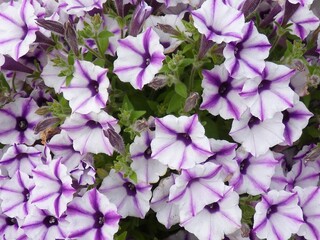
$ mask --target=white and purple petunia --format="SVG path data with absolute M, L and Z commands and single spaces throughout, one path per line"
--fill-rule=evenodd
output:
M 266 238 L 269 240 L 286 240 L 290 238 L 292 234 L 297 233 L 301 225 L 304 223 L 302 211 L 298 204 L 298 197 L 297 193 L 292 193 L 281 190 L 283 191 L 270 190 L 267 194 L 262 195 L 261 201 L 256 205 L 255 209 L 253 230 L 260 239 Z
M 69 233 L 69 223 L 66 219 L 66 215 L 63 215 L 60 217 L 53 216 L 52 214 L 45 210 L 42 210 L 35 208 L 31 213 L 27 215 L 21 227 L 29 238 L 27 239 L 39 239 L 43 240 L 62 239 L 66 239 Z
M 10 177 L 11 177 L 19 170 L 29 175 L 30 176 L 32 176 L 32 170 L 37 167 L 37 166 L 42 164 L 41 157 L 41 151 L 40 151 L 34 147 L 30 147 L 23 144 L 15 144 L 11 146 L 7 148 L 7 149 L 2 156 L 0 160 L 0 166 L 4 168 Z
M 12 178 L 4 182 L 0 188 L 0 193 L 1 205 L 2 213 L 7 215 L 12 218 L 16 217 L 22 219 L 24 219 L 27 215 L 31 213 L 35 207 L 29 200 L 31 192 L 35 186 L 33 179 L 29 178 L 29 176 L 25 173 L 20 171 L 16 171 Z
M 167 172 L 167 167 L 156 159 L 151 158 L 152 153 L 151 148 L 151 141 L 154 139 L 155 133 L 147 129 L 134 139 L 134 142 L 130 146 L 130 151 L 132 162 L 130 166 L 136 172 L 138 179 L 142 182 L 150 183 L 154 183 L 158 182 L 160 176 L 162 176 Z
M 230 239 L 224 236 L 230 234 L 231 234 L 240 229 L 241 227 L 241 220 L 242 214 L 241 210 L 239 206 L 239 195 L 230 188 L 228 189 L 226 188 L 221 199 L 217 202 L 213 202 L 205 206 L 197 215 L 186 222 L 182 225 L 186 230 L 192 233 L 200 239 L 208 239 L 213 240 Z
M 56 93 L 60 93 L 61 91 L 61 87 L 65 84 L 66 80 L 66 77 L 62 77 L 57 74 L 63 70 L 61 67 L 57 66 L 56 67 L 49 57 L 47 65 L 44 67 L 41 73 L 41 77 L 46 85 L 49 87 L 52 87 L 55 91 Z
M 94 9 L 102 9 L 103 7 L 103 3 L 107 2 L 105 1 L 107 0 L 59 0 L 60 5 L 64 11 L 65 10 L 68 14 L 79 16 L 81 16 L 85 14 L 85 13 L 90 11 Z
M 198 164 L 192 168 L 186 170 L 182 170 L 181 175 L 176 178 L 174 185 L 170 188 L 169 201 L 178 205 L 180 211 L 179 215 L 181 224 L 187 221 L 198 214 L 205 206 L 211 203 L 216 202 L 222 198 L 227 189 L 231 189 L 231 187 L 225 185 L 223 177 L 220 173 L 222 167 L 218 165 L 211 162 L 208 162 L 203 164 Z
M 294 75 L 294 70 L 290 69 L 283 65 L 278 65 L 274 63 L 270 62 L 266 62 L 266 66 L 261 76 L 250 79 L 246 81 L 240 94 L 249 108 L 251 113 L 262 121 L 272 118 L 276 113 L 292 107 L 294 106 L 294 92 L 289 86 L 290 81 L 290 77 Z
M 186 169 L 194 167 L 198 163 L 204 162 L 208 157 L 212 155 L 208 138 L 205 135 L 205 131 L 199 120 L 197 115 L 176 117 L 172 115 L 168 115 L 162 118 L 156 118 L 155 123 L 155 137 L 151 143 L 151 149 L 152 153 L 151 157 L 158 160 L 172 169 Z
M 13 4 L 0 4 L 0 23 L 1 21 L 0 30 L 0 54 L 7 54 L 13 58 L 13 59 L 17 60 L 28 52 L 31 44 L 36 40 L 36 32 L 39 28 L 35 20 L 37 17 L 35 14 L 35 9 L 31 4 L 29 0 L 23 0 L 21 1 L 12 1 Z
M 7 215 L 0 213 L 0 237 L 4 240 L 29 240 L 26 236 L 24 232 L 20 227 L 22 222 L 22 220 L 18 218 L 12 218 L 7 216 Z
M 104 108 L 108 99 L 109 93 L 108 95 L 109 80 L 107 76 L 107 69 L 102 68 L 97 66 L 90 62 L 79 60 L 77 60 L 74 65 L 75 70 L 71 82 L 68 86 L 62 86 L 61 91 L 66 99 L 69 100 L 69 104 L 73 112 L 84 114 L 91 112 L 95 112 L 97 113 L 101 111 L 101 108 Z
M 142 89 L 145 84 L 150 83 L 153 79 L 156 73 L 160 70 L 162 66 L 162 62 L 165 58 L 163 46 L 159 43 L 159 37 L 155 31 L 150 27 L 136 37 L 129 36 L 123 39 L 119 40 L 119 45 L 117 49 L 117 54 L 118 58 L 114 61 L 114 73 L 118 76 L 121 81 L 126 82 L 130 82 L 132 86 L 136 89 Z
M 265 59 L 268 57 L 271 46 L 266 36 L 262 34 L 260 34 L 255 26 L 253 21 L 248 22 L 250 23 L 246 23 L 243 29 L 243 33 L 244 35 L 242 39 L 238 41 L 228 43 L 224 49 L 223 54 L 226 60 L 223 64 L 233 78 L 252 78 L 261 75 L 265 67 Z
M 31 203 L 43 210 L 47 210 L 56 217 L 60 217 L 65 211 L 68 203 L 72 201 L 75 190 L 72 186 L 72 180 L 69 174 L 68 174 L 66 166 L 62 164 L 60 159 L 56 159 L 51 161 L 48 165 L 41 165 L 33 170 L 33 176 L 35 187 L 30 196 Z
M 140 218 L 144 218 L 146 214 L 149 210 L 150 206 L 149 202 L 152 194 L 151 189 L 151 185 L 141 182 L 135 183 L 131 180 L 124 177 L 122 173 L 119 172 L 117 173 L 112 169 L 107 177 L 103 181 L 99 190 L 100 192 L 104 194 L 109 198 L 110 202 L 114 203 L 117 207 L 118 211 L 122 218 L 126 218 L 128 216 L 132 216 Z
M 36 102 L 31 98 L 19 98 L 12 102 L 7 104 L 2 108 L 0 110 L 0 117 L 1 121 L 0 130 L 0 142 L 4 144 L 11 144 L 18 143 L 33 144 L 40 137 L 34 133 L 33 129 L 36 125 L 43 117 L 36 114 L 35 111 L 39 108 Z
M 256 117 L 251 115 L 248 109 L 242 116 L 239 121 L 235 120 L 233 121 L 231 130 L 229 134 L 235 141 L 241 143 L 244 149 L 251 154 L 256 157 L 263 154 L 267 152 L 269 148 L 274 146 L 284 141 L 283 135 L 285 126 L 282 122 L 283 116 L 280 112 L 276 113 L 272 119 L 267 119 L 263 121 L 260 120 Z
M 239 94 L 241 92 L 245 79 L 235 79 L 231 77 L 224 65 L 216 65 L 213 69 L 209 70 L 203 70 L 202 73 L 204 78 L 201 85 L 204 90 L 202 95 L 203 101 L 201 105 L 200 104 L 200 109 L 204 109 L 208 110 L 211 114 L 215 116 L 219 115 L 225 119 L 230 119 L 232 118 L 239 119 L 244 112 L 248 108 Z
M 117 212 L 117 208 L 114 204 L 110 202 L 108 198 L 102 194 L 96 189 L 92 189 L 87 192 L 81 197 L 77 197 L 68 205 L 67 214 L 67 219 L 70 223 L 70 231 L 69 238 L 73 239 L 84 240 L 88 239 L 101 240 L 109 240 L 113 239 L 113 235 L 118 231 L 119 226 L 118 224 L 121 217 Z
M 239 170 L 235 172 L 229 181 L 229 185 L 233 187 L 235 191 L 240 194 L 247 193 L 251 195 L 258 195 L 267 192 L 270 186 L 271 178 L 275 172 L 276 165 L 278 165 L 278 161 L 274 157 L 272 152 L 270 151 L 258 157 L 254 157 L 249 153 L 247 153 L 240 149 L 238 149 L 237 152 L 236 160 L 239 165 Z
M 219 44 L 223 42 L 230 43 L 228 42 L 241 40 L 243 36 L 242 29 L 244 27 L 245 23 L 244 17 L 243 13 L 224 3 L 224 1 L 218 0 L 207 0 L 202 4 L 200 9 L 191 12 L 192 16 L 194 20 L 194 24 L 200 33 L 205 35 L 206 38 Z
M 104 130 L 108 129 L 111 125 L 118 133 L 120 130 L 117 124 L 117 120 L 103 111 L 101 111 L 98 113 L 92 112 L 86 115 L 82 114 L 76 113 L 71 114 L 71 116 L 67 118 L 61 128 L 66 131 L 68 135 L 73 141 L 73 148 L 81 154 L 90 153 L 105 153 L 111 156 L 114 150 L 108 138 L 104 134 Z

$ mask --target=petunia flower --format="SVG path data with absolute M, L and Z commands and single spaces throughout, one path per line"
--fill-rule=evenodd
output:
M 109 80 L 107 76 L 107 70 L 93 64 L 93 63 L 85 61 L 77 60 L 74 65 L 75 70 L 70 85 L 61 87 L 61 91 L 63 95 L 69 102 L 71 108 L 73 112 L 84 114 L 91 112 L 95 112 L 97 113 L 101 111 L 101 108 L 105 107 L 109 96 L 107 88 L 109 87 Z
M 29 175 L 30 177 L 32 174 L 32 170 L 37 167 L 37 166 L 42 164 L 41 157 L 41 151 L 38 150 L 34 147 L 29 147 L 23 144 L 14 144 L 7 149 L 2 156 L 0 160 L 0 166 L 4 167 L 6 170 L 9 176 L 11 177 L 19 170 Z
M 299 205 L 302 209 L 304 222 L 297 233 L 298 236 L 301 236 L 308 240 L 315 240 L 320 239 L 320 210 L 319 206 L 320 198 L 320 189 L 317 185 L 317 187 L 311 187 L 303 188 L 297 187 L 293 189 L 298 193 Z
M 238 204 L 239 204 L 239 195 L 230 188 L 224 190 L 223 197 L 219 200 L 206 205 L 198 214 L 182 225 L 185 229 L 193 234 L 200 239 L 204 239 L 217 240 L 225 239 L 224 236 L 232 233 L 241 228 L 241 218 L 242 214 Z
M 173 202 L 169 202 L 169 198 L 170 188 L 174 185 L 176 176 L 178 175 L 172 174 L 171 175 L 165 178 L 161 179 L 158 186 L 153 190 L 152 198 L 150 203 L 151 205 L 151 209 L 156 212 L 156 216 L 158 221 L 164 225 L 167 229 L 171 228 L 174 225 L 180 222 L 179 213 L 179 206 Z
M 211 155 L 209 140 L 205 135 L 204 128 L 199 121 L 197 115 L 193 115 L 189 117 L 183 116 L 177 118 L 172 115 L 168 115 L 162 118 L 156 118 L 155 123 L 155 137 L 151 143 L 151 149 L 152 153 L 151 158 L 157 159 L 162 163 L 168 165 L 172 169 L 185 169 L 192 168 L 197 163 L 203 162 Z
M 36 102 L 31 98 L 19 98 L 12 102 L 7 104 L 2 108 L 0 110 L 0 117 L 1 121 L 0 130 L 0 142 L 4 144 L 24 143 L 30 145 L 32 144 L 40 137 L 34 133 L 33 129 L 36 125 L 43 117 L 36 114 L 35 112 L 38 108 Z
M 251 113 L 262 121 L 272 118 L 276 113 L 284 110 L 288 108 L 293 107 L 294 103 L 294 92 L 289 86 L 290 81 L 290 77 L 294 74 L 294 70 L 289 69 L 285 66 L 276 64 L 271 62 L 266 62 L 266 66 L 262 73 L 261 77 L 256 77 L 252 79 L 248 79 L 245 83 L 242 90 L 240 94 L 249 108 Z
M 61 87 L 65 84 L 66 78 L 67 77 L 62 77 L 57 74 L 58 73 L 63 70 L 63 69 L 57 66 L 54 66 L 54 63 L 48 59 L 48 63 L 47 64 L 43 69 L 41 73 L 41 76 L 46 86 L 47 85 L 49 87 L 55 88 L 54 89 L 56 93 L 60 93 L 61 91 Z
M 60 6 L 64 6 L 63 7 L 62 9 L 66 11 L 69 14 L 75 15 L 79 17 L 80 16 L 84 15 L 87 12 L 94 9 L 94 8 L 98 9 L 102 9 L 103 7 L 103 3 L 107 2 L 105 1 L 107 0 L 59 0 Z
M 62 164 L 60 159 L 56 159 L 51 161 L 48 165 L 41 165 L 33 170 L 33 175 L 35 187 L 30 196 L 31 203 L 35 204 L 39 208 L 44 210 L 48 210 L 52 215 L 56 217 L 60 217 L 66 209 L 68 203 L 72 201 L 75 190 L 71 187 L 72 181 L 71 177 L 67 174 L 67 168 Z
M 15 217 L 23 219 L 29 214 L 30 214 L 35 207 L 29 200 L 31 192 L 34 188 L 34 182 L 32 178 L 31 180 L 27 174 L 18 170 L 12 177 L 11 179 L 4 182 L 0 188 L 0 199 L 2 200 L 1 205 L 2 213 L 3 213 L 10 217 Z
M 254 156 L 258 156 L 263 154 L 267 152 L 269 148 L 274 146 L 284 141 L 283 133 L 285 127 L 282 122 L 283 116 L 281 113 L 276 113 L 272 119 L 267 119 L 264 121 L 259 120 L 257 117 L 251 115 L 248 110 L 242 115 L 239 121 L 235 120 L 233 121 L 231 130 L 229 134 L 235 141 L 241 143 L 245 150 L 250 153 Z
M 152 153 L 151 148 L 151 142 L 154 138 L 155 135 L 153 131 L 148 130 L 143 132 L 133 140 L 135 141 L 130 145 L 130 151 L 132 162 L 130 166 L 137 173 L 138 179 L 142 182 L 150 183 L 154 183 L 158 182 L 160 176 L 162 176 L 167 172 L 167 167 L 156 159 L 151 158 Z
M 155 75 L 160 70 L 162 66 L 162 62 L 165 57 L 163 53 L 164 49 L 159 41 L 159 37 L 153 29 L 149 27 L 143 32 L 135 37 L 129 36 L 124 39 L 119 40 L 119 45 L 117 49 L 117 53 L 118 57 L 114 63 L 114 68 L 113 72 L 118 76 L 121 81 L 126 82 L 130 82 L 132 86 L 136 89 L 142 89 L 144 85 L 151 82 Z
M 244 112 L 247 108 L 243 100 L 239 95 L 242 89 L 245 79 L 236 79 L 232 78 L 226 69 L 224 65 L 216 66 L 210 70 L 203 70 L 202 73 L 204 77 L 201 85 L 204 90 L 202 95 L 203 101 L 201 105 L 200 104 L 200 109 L 204 109 L 208 110 L 211 114 L 215 116 L 220 115 L 223 119 L 228 119 L 232 118 L 239 119 Z
M 35 14 L 35 9 L 28 0 L 21 0 L 23 1 L 13 2 L 13 4 L 0 4 L 0 19 L 1 23 L 0 30 L 0 54 L 7 54 L 15 60 L 17 60 L 28 52 L 31 44 L 36 40 L 36 32 L 39 28 L 35 20 L 37 17 Z
M 88 159 L 92 158 L 93 157 L 86 156 L 75 169 L 70 172 L 71 176 L 78 181 L 78 184 L 82 186 L 91 185 L 95 183 L 95 179 L 96 171 L 93 164 L 93 160 L 91 164 Z
M 108 138 L 104 135 L 103 131 L 107 129 L 110 125 L 115 128 L 118 133 L 120 130 L 117 124 L 117 120 L 103 111 L 97 113 L 92 112 L 88 114 L 84 115 L 76 113 L 71 114 L 60 127 L 66 131 L 68 135 L 73 141 L 73 148 L 81 154 L 90 153 L 105 153 L 112 156 L 113 149 Z
M 229 181 L 229 185 L 233 187 L 236 192 L 240 194 L 247 193 L 251 195 L 258 195 L 267 192 L 270 186 L 271 178 L 274 174 L 276 165 L 278 165 L 278 161 L 274 157 L 271 151 L 257 157 L 252 156 L 250 153 L 247 153 L 238 149 L 237 153 L 236 160 L 239 165 L 239 170 L 235 172 Z
M 204 34 L 207 39 L 219 44 L 223 42 L 230 43 L 228 42 L 241 40 L 243 36 L 242 29 L 245 23 L 243 13 L 227 5 L 223 1 L 217 0 L 208 0 L 203 3 L 199 9 L 191 12 L 194 22 L 195 26 L 201 34 Z
M 281 191 L 271 190 L 266 194 L 262 195 L 261 201 L 256 205 L 255 209 L 253 230 L 260 239 L 266 238 L 269 240 L 286 240 L 290 238 L 292 234 L 297 233 L 301 225 L 304 223 L 302 211 L 298 204 L 298 197 L 296 193 L 290 193 L 285 191 Z
M 69 238 L 81 240 L 92 239 L 101 239 L 109 240 L 113 239 L 113 235 L 119 230 L 119 224 L 120 216 L 117 212 L 117 208 L 114 204 L 110 202 L 108 198 L 95 189 L 91 189 L 91 190 L 85 193 L 81 198 L 77 197 L 68 205 L 67 214 L 67 219 L 70 223 L 70 230 Z
M 243 38 L 240 40 L 235 42 L 231 42 L 227 44 L 223 51 L 223 54 L 226 60 L 223 64 L 233 78 L 251 78 L 256 77 L 261 75 L 265 67 L 265 59 L 268 57 L 271 46 L 266 36 L 262 34 L 260 34 L 255 26 L 253 21 L 248 22 L 250 23 L 246 23 L 243 29 Z
M 6 240 L 29 240 L 26 236 L 24 232 L 20 227 L 22 222 L 22 220 L 18 218 L 12 218 L 0 212 L 0 235 L 1 239 Z
M 55 239 L 66 239 L 68 235 L 69 231 L 69 223 L 66 219 L 66 215 L 62 215 L 62 216 L 58 218 L 50 214 L 48 211 L 35 208 L 31 213 L 27 215 L 21 227 L 29 238 L 32 239 L 50 240 Z
M 175 184 L 170 188 L 169 201 L 178 205 L 180 210 L 179 217 L 182 224 L 198 214 L 205 206 L 213 202 L 216 202 L 222 198 L 226 190 L 232 188 L 225 185 L 223 177 L 220 174 L 221 166 L 215 164 L 210 162 L 208 162 L 203 164 L 204 165 L 199 164 L 190 169 L 186 170 L 182 170 L 181 175 L 175 179 Z
M 126 218 L 128 216 L 132 216 L 140 218 L 144 218 L 150 207 L 149 201 L 152 195 L 151 190 L 151 185 L 141 182 L 135 183 L 131 180 L 124 177 L 120 172 L 116 173 L 114 169 L 112 169 L 107 177 L 103 181 L 99 190 L 99 191 L 107 196 L 109 200 L 117 206 L 118 212 L 122 218 Z

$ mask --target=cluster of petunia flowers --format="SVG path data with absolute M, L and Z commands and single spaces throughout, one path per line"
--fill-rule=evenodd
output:
M 44 19 L 63 23 L 78 18 L 76 29 L 80 31 L 92 11 L 99 12 L 106 1 L 80 0 L 38 0 L 32 1 L 0 1 L 0 48 L 2 71 L 10 87 L 15 90 L 12 101 L 5 103 L 0 110 L 0 143 L 4 145 L 0 152 L 1 177 L 0 182 L 0 237 L 6 239 L 111 239 L 119 229 L 119 221 L 129 216 L 143 219 L 150 210 L 154 211 L 159 222 L 168 228 L 178 224 L 196 239 L 252 239 L 285 240 L 296 234 L 307 239 L 320 239 L 320 190 L 319 186 L 320 158 L 307 162 L 306 157 L 315 145 L 308 145 L 292 157 L 270 150 L 275 146 L 291 146 L 298 140 L 313 115 L 300 100 L 300 89 L 295 86 L 296 75 L 301 73 L 291 67 L 267 61 L 271 45 L 266 36 L 259 32 L 253 21 L 245 22 L 245 11 L 246 1 L 226 1 L 218 0 L 194 1 L 175 0 L 157 1 L 165 8 L 178 8 L 180 14 L 169 13 L 163 16 L 151 15 L 152 9 L 146 2 L 122 1 L 134 6 L 133 19 L 127 31 L 128 37 L 121 38 L 121 30 L 116 20 L 103 13 L 103 26 L 113 33 L 106 54 L 116 57 L 112 71 L 121 81 L 130 83 L 133 88 L 140 90 L 152 81 L 163 65 L 164 56 L 174 51 L 182 42 L 158 28 L 157 24 L 166 24 L 184 31 L 181 21 L 185 12 L 191 13 L 195 27 L 202 35 L 202 45 L 224 44 L 223 53 L 225 61 L 211 69 L 203 69 L 201 110 L 207 110 L 211 115 L 233 120 L 230 135 L 236 143 L 206 137 L 204 128 L 197 114 L 189 116 L 168 116 L 150 118 L 145 129 L 130 144 L 131 167 L 137 176 L 137 182 L 112 169 L 98 188 L 90 188 L 95 182 L 94 154 L 103 153 L 111 156 L 116 151 L 121 152 L 116 141 L 122 131 L 117 119 L 107 113 L 105 108 L 108 103 L 110 83 L 106 69 L 82 59 L 75 60 L 72 80 L 68 85 L 65 77 L 57 75 L 62 70 L 51 61 L 57 56 L 67 59 L 67 54 L 62 51 L 54 50 L 48 54 L 40 46 L 41 40 L 50 38 L 50 32 L 36 24 L 36 19 Z M 291 32 L 303 40 L 319 26 L 319 19 L 310 9 L 311 1 L 291 1 L 287 4 L 279 2 L 280 9 L 274 19 L 280 23 L 285 19 L 290 23 Z M 48 92 L 49 87 L 69 101 L 72 112 L 49 141 L 41 144 L 40 134 L 35 129 L 40 124 L 56 120 L 53 116 L 41 116 L 36 113 L 45 102 L 51 102 L 53 98 Z M 262 197 L 254 204 L 255 210 L 252 228 L 243 223 L 239 200 L 242 193 Z M 38 59 L 42 77 L 32 82 L 27 76 L 35 70 L 33 59 Z M 299 4 L 293 13 L 286 19 L 286 6 Z M 185 239 L 184 232 L 179 232 L 174 239 Z M 95 49 L 94 41 L 87 40 L 87 46 Z M 25 84 L 33 89 L 30 93 L 24 92 Z

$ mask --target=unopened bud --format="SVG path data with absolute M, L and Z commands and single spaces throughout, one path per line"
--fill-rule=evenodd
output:
M 248 16 L 256 10 L 259 5 L 261 1 L 262 0 L 246 0 L 244 3 L 244 4 L 241 10 L 244 14 L 245 17 Z
M 47 118 L 41 121 L 36 125 L 34 129 L 34 133 L 37 134 L 42 131 L 43 131 L 49 127 L 50 127 L 55 124 L 59 122 L 60 120 L 59 118 L 55 117 L 49 117 L 51 118 Z
M 190 112 L 197 104 L 200 97 L 198 93 L 197 92 L 194 92 L 190 93 L 190 94 L 186 100 L 184 107 L 184 112 Z
M 151 15 L 152 9 L 148 4 L 143 1 L 142 1 L 138 3 L 135 10 L 134 10 L 130 24 L 129 31 L 129 35 L 136 37 L 140 31 L 140 30 L 144 23 L 147 18 Z
M 308 84 L 309 82 L 309 85 L 316 88 L 320 83 L 320 77 L 316 75 L 312 75 L 309 79 Z
M 63 36 L 65 31 L 63 26 L 60 22 L 51 20 L 39 19 L 37 19 L 37 24 L 41 27 L 45 29 L 61 35 Z
M 35 111 L 36 114 L 41 115 L 41 116 L 46 115 L 50 113 L 50 108 L 47 106 L 43 106 L 39 108 Z
M 167 76 L 163 75 L 157 75 L 159 76 L 155 76 L 152 81 L 147 85 L 155 90 L 161 89 L 162 88 L 167 85 L 168 78 L 167 77 Z
M 78 56 L 79 55 L 78 44 L 76 32 L 75 30 L 70 22 L 66 22 L 68 23 L 65 23 L 65 32 L 64 37 L 65 35 L 65 40 L 66 40 L 69 46 L 76 56 Z
M 241 236 L 244 238 L 248 238 L 250 234 L 250 228 L 247 224 L 243 223 L 242 222 L 241 229 Z
M 110 143 L 116 151 L 122 155 L 126 154 L 125 153 L 125 147 L 124 142 L 122 138 L 114 129 L 110 124 L 108 124 L 109 128 L 106 130 L 104 130 L 104 135 L 108 138 Z
M 164 32 L 165 33 L 171 34 L 172 35 L 177 36 L 179 35 L 179 31 L 178 31 L 171 26 L 166 24 L 162 24 L 158 23 L 156 26 L 156 28 L 157 28 Z
M 147 129 L 149 128 L 148 122 L 144 119 L 140 120 L 138 120 L 134 123 L 133 128 L 136 132 L 142 132 Z
M 303 160 L 307 162 L 307 161 L 311 161 L 320 160 L 320 145 L 317 146 L 315 146 L 308 154 L 307 153 Z
M 286 1 L 285 6 L 284 14 L 281 25 L 284 26 L 287 24 L 290 19 L 300 6 L 300 4 L 298 3 L 294 4 L 288 1 Z
M 306 67 L 304 63 L 299 59 L 294 59 L 292 62 L 293 68 L 301 72 L 305 71 L 306 69 Z

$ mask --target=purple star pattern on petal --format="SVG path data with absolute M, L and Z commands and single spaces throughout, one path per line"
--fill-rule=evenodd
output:
M 0 211 L 0 237 L 4 240 L 29 240 L 25 235 L 23 230 L 20 228 L 21 224 L 22 221 L 18 218 L 13 218 L 6 216 L 8 215 L 2 214 Z
M 119 45 L 117 49 L 117 53 L 118 57 L 114 63 L 114 73 L 118 76 L 121 81 L 126 82 L 130 82 L 132 86 L 136 89 L 142 89 L 144 85 L 151 82 L 162 66 L 162 62 L 165 57 L 163 53 L 164 49 L 159 41 L 159 37 L 153 29 L 149 27 L 144 32 L 140 34 L 136 37 L 129 36 L 124 39 L 119 40 Z
M 255 26 L 253 21 L 248 22 L 250 23 L 246 23 L 243 29 L 244 36 L 240 41 L 232 42 L 228 43 L 224 49 L 223 54 L 226 60 L 225 59 L 224 65 L 232 77 L 237 78 L 245 78 L 243 77 L 252 78 L 261 75 L 265 67 L 265 62 L 264 60 L 268 57 L 271 46 L 266 36 L 262 34 L 260 34 Z
M 110 202 L 108 198 L 95 189 L 91 189 L 91 190 L 85 193 L 81 198 L 77 197 L 68 205 L 67 214 L 67 219 L 70 223 L 70 231 L 69 238 L 81 240 L 93 239 L 96 240 L 109 240 L 113 239 L 113 235 L 118 231 L 119 225 L 120 216 L 117 212 L 117 208 L 114 204 Z
M 126 178 L 124 178 L 122 173 L 116 173 L 113 168 L 107 177 L 103 181 L 99 190 L 109 198 L 110 202 L 114 203 L 117 207 L 118 211 L 122 218 L 126 218 L 128 216 L 132 216 L 140 218 L 144 218 L 146 214 L 149 210 L 150 206 L 149 202 L 152 194 L 151 191 L 151 185 L 142 182 L 134 183 L 130 180 Z
M 204 77 L 201 85 L 204 90 L 202 95 L 203 101 L 199 109 L 205 109 L 209 111 L 213 116 L 220 115 L 223 119 L 228 119 L 232 118 L 239 119 L 244 112 L 247 108 L 243 100 L 239 95 L 242 89 L 245 79 L 235 79 L 230 76 L 223 64 L 219 66 L 215 66 L 212 70 L 203 70 L 202 73 Z
M 155 137 L 151 143 L 151 147 L 152 153 L 151 157 L 158 160 L 162 163 L 168 165 L 172 169 L 185 169 L 192 168 L 197 163 L 204 162 L 211 154 L 210 146 L 208 138 L 204 134 L 204 129 L 198 119 L 198 115 L 193 115 L 189 117 L 183 116 L 177 118 L 172 115 L 168 115 L 163 118 L 158 118 L 154 121 L 156 126 L 155 133 Z
M 56 217 L 60 217 L 66 209 L 69 202 L 73 199 L 73 195 L 76 191 L 71 187 L 72 181 L 71 177 L 67 174 L 67 168 L 62 164 L 60 159 L 56 159 L 51 161 L 48 165 L 41 165 L 33 170 L 33 176 L 35 184 L 35 187 L 30 196 L 31 203 L 35 204 L 39 209 L 47 210 Z
M 101 9 L 103 8 L 102 4 L 106 2 L 106 0 L 61 0 L 59 1 L 61 6 L 65 6 L 62 8 L 69 14 L 73 14 L 78 16 L 82 16 L 83 15 L 87 12 L 95 8 L 97 9 Z
M 191 12 L 194 20 L 194 24 L 200 33 L 205 35 L 208 40 L 211 40 L 219 44 L 223 42 L 227 43 L 233 41 L 241 40 L 243 36 L 242 29 L 245 23 L 244 19 L 244 15 L 239 11 L 227 5 L 222 1 L 218 0 L 207 0 L 202 4 L 200 9 Z
M 298 197 L 296 193 L 290 193 L 285 191 L 281 191 L 271 190 L 266 194 L 262 195 L 262 200 L 256 205 L 255 210 L 253 230 L 257 235 L 260 239 L 266 238 L 269 240 L 286 240 L 290 238 L 292 234 L 297 233 L 301 225 L 304 223 L 302 211 L 298 204 Z
M 28 144 L 32 144 L 39 138 L 38 135 L 35 135 L 33 129 L 36 125 L 42 118 L 34 112 L 39 108 L 35 101 L 31 98 L 18 98 L 13 102 L 6 104 L 0 111 L 0 117 L 1 121 L 0 130 L 0 142 L 4 144 L 23 143 Z

